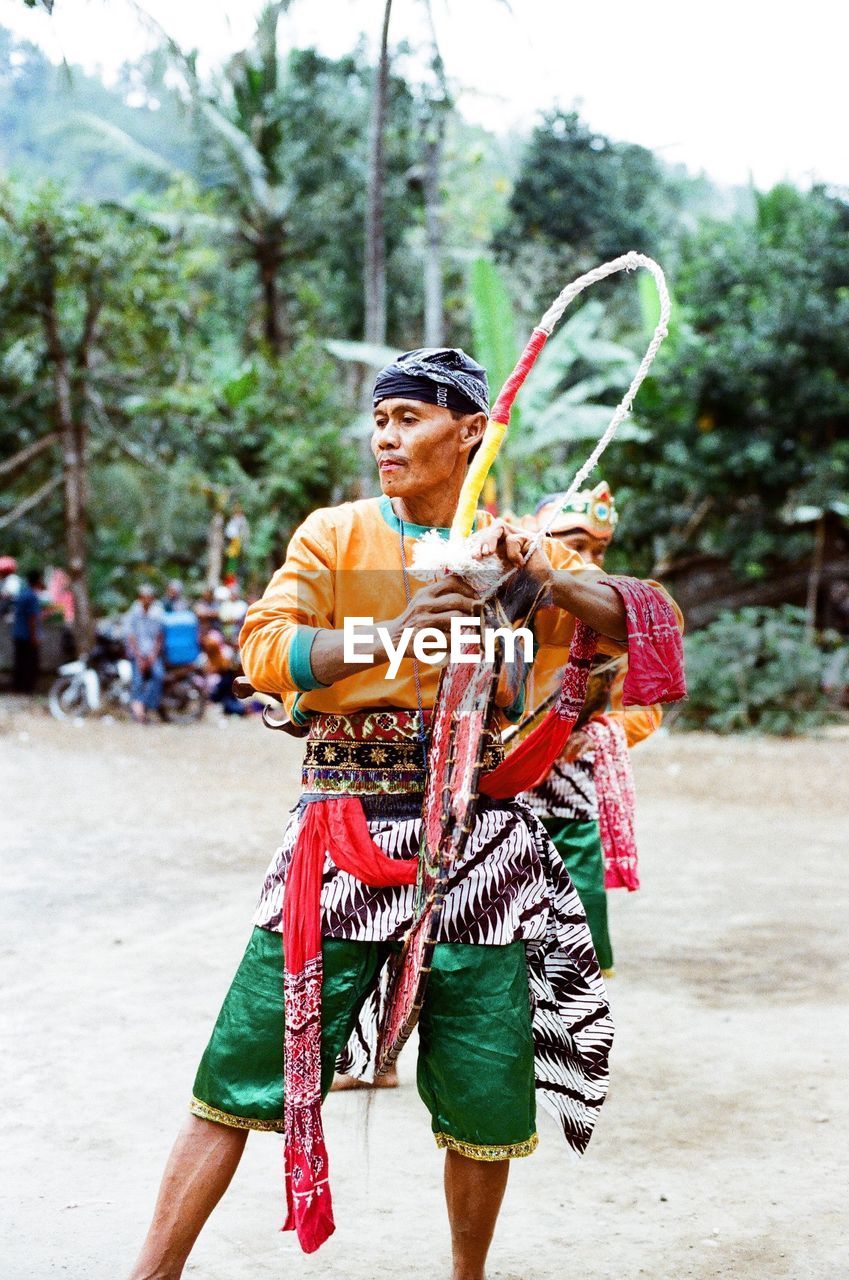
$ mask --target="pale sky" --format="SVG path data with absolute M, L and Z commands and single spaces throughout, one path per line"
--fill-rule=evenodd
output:
M 785 177 L 804 185 L 817 180 L 849 188 L 849 7 L 844 0 L 701 0 L 645 0 L 641 3 L 613 0 L 495 0 L 432 0 L 439 42 L 463 115 L 497 131 L 530 125 L 541 108 L 577 105 L 592 127 L 621 140 L 637 142 L 724 183 L 753 183 L 764 188 Z M 55 0 L 54 17 L 24 9 L 21 0 L 0 0 L 0 23 L 41 45 L 51 57 L 110 72 L 122 61 L 135 59 L 151 42 L 126 0 Z M 196 46 L 211 64 L 248 43 L 260 0 L 144 0 L 145 5 L 184 47 Z M 294 0 L 292 13 L 280 23 L 283 42 L 315 46 L 334 57 L 350 49 L 364 30 L 375 40 L 382 18 L 384 0 Z M 394 0 L 389 40 L 423 44 L 427 30 L 423 0 Z

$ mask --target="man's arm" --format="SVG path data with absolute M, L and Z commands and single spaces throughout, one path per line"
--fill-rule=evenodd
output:
M 625 609 L 621 598 L 614 588 L 604 583 L 594 582 L 590 576 L 578 576 L 567 570 L 551 570 L 551 593 L 554 606 L 567 611 L 602 635 L 623 643 L 627 640 L 627 625 Z
M 262 597 L 247 608 L 238 639 L 241 660 L 245 675 L 255 689 L 277 696 L 302 693 L 318 687 L 323 682 L 311 667 L 310 658 L 315 637 L 323 630 L 331 630 L 334 618 L 335 572 L 337 557 L 334 529 L 325 511 L 317 511 L 307 518 L 290 540 L 284 564 L 275 572 Z
M 539 546 L 524 566 L 526 570 L 540 585 L 548 587 L 550 603 L 583 622 L 602 635 L 620 643 L 627 641 L 627 625 L 624 604 L 612 586 L 594 580 L 591 573 L 580 574 L 554 568 Z M 474 555 L 481 559 L 490 554 L 498 554 L 506 566 L 521 567 L 533 538 L 526 532 L 498 520 L 480 533 Z

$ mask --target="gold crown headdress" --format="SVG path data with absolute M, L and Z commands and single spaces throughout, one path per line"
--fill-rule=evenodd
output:
M 614 498 L 607 482 L 602 481 L 593 490 L 585 489 L 576 493 L 561 507 L 557 495 L 544 503 L 537 512 L 537 527 L 548 525 L 548 531 L 552 534 L 564 533 L 573 529 L 582 529 L 601 541 L 608 542 L 612 539 L 619 518 Z M 558 514 L 552 524 L 548 521 L 556 510 Z

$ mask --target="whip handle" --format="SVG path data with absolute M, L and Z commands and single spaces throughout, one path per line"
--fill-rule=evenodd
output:
M 485 482 L 506 435 L 512 406 L 516 395 L 534 364 L 549 334 L 541 328 L 535 328 L 513 371 L 504 385 L 493 407 L 479 450 L 470 467 L 462 488 L 457 509 L 451 529 L 451 537 L 465 538 L 471 533 L 479 501 Z

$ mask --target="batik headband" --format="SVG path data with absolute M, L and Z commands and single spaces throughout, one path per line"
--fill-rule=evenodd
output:
M 488 383 L 485 369 L 460 349 L 419 349 L 404 353 L 377 375 L 373 395 L 373 406 L 386 399 L 405 398 L 433 404 L 463 413 L 489 413 Z

